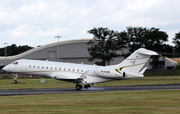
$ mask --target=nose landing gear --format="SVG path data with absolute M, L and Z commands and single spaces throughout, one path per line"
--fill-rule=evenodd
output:
M 14 79 L 13 83 L 16 84 L 17 82 L 17 80 L 15 80 L 19 77 L 18 76 L 17 74 L 12 74 L 15 76 L 13 77 Z
M 17 80 L 14 80 L 13 83 L 16 84 L 17 82 Z

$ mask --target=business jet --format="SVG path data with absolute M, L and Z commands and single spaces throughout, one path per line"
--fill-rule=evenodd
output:
M 144 77 L 143 73 L 144 73 L 147 68 L 148 67 L 144 67 L 145 63 L 147 62 L 151 55 L 158 55 L 156 52 L 142 48 L 140 48 L 133 53 L 123 61 L 117 65 L 103 66 L 90 65 L 80 64 L 67 63 L 59 62 L 46 61 L 34 60 L 23 59 L 17 60 L 10 64 L 4 67 L 3 70 L 9 72 L 14 73 L 14 83 L 17 83 L 17 74 L 35 75 L 44 76 L 45 76 L 59 80 L 70 82 L 72 82 L 76 84 L 75 88 L 78 90 L 82 89 L 82 83 L 84 86 L 84 88 L 88 88 L 95 84 L 105 82 L 124 79 L 130 79 Z

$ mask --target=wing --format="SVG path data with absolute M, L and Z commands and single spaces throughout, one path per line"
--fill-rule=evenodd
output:
M 86 76 L 89 71 L 85 71 L 87 72 L 82 73 L 84 74 L 80 73 L 67 72 L 55 73 L 49 74 L 49 77 L 51 77 L 55 79 L 69 82 L 78 83 L 84 83 L 84 78 L 86 78 Z
M 87 71 L 83 73 L 79 73 L 75 72 L 77 73 L 71 72 L 60 72 L 52 73 L 48 74 L 48 76 L 55 79 L 69 82 L 78 83 L 87 84 L 88 82 L 88 84 L 92 83 L 90 84 L 94 83 L 92 84 L 97 83 L 104 82 L 112 80 L 112 79 L 103 78 L 98 76 L 90 75 L 89 76 L 89 72 L 92 72 L 88 70 Z

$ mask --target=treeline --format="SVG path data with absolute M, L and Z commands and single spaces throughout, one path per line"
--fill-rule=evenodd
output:
M 6 48 L 7 52 L 6 50 L 7 54 L 7 56 L 11 56 L 16 55 L 22 53 L 31 49 L 33 49 L 33 47 L 27 45 L 19 46 L 15 45 L 17 44 L 12 44 L 11 46 L 7 46 Z M 0 56 L 5 56 L 5 46 L 4 48 L 0 48 Z
M 88 60 L 91 61 L 95 61 L 95 64 L 101 65 L 105 66 L 110 64 L 110 61 L 117 57 L 123 56 L 126 57 L 136 50 L 140 48 L 144 48 L 152 50 L 158 52 L 170 53 L 174 54 L 179 57 L 180 53 L 180 32 L 175 34 L 175 38 L 173 38 L 173 42 L 175 45 L 174 47 L 168 44 L 167 45 L 168 37 L 168 36 L 166 32 L 162 31 L 158 28 L 153 28 L 155 27 L 150 28 L 136 27 L 127 27 L 126 31 L 117 31 L 111 30 L 107 28 L 100 27 L 98 28 L 94 28 L 88 31 L 88 33 L 94 35 L 94 38 L 87 43 L 90 47 L 88 49 L 89 53 L 92 57 Z M 158 56 L 154 57 L 153 58 L 153 62 L 152 60 L 151 65 L 154 69 L 158 67 Z M 120 49 L 125 48 L 129 49 L 129 53 L 125 55 L 121 55 L 117 53 L 117 50 L 122 50 Z

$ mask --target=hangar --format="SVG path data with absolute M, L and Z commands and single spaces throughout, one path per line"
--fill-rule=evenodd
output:
M 30 50 L 20 54 L 14 56 L 0 57 L 0 64 L 1 68 L 10 63 L 18 59 L 30 59 L 39 60 L 58 61 L 58 60 L 61 62 L 78 63 L 89 64 L 94 64 L 93 62 L 89 62 L 88 60 L 90 57 L 90 56 L 87 49 L 88 45 L 85 44 L 92 39 L 77 39 L 75 40 L 69 40 L 58 42 L 53 43 L 41 46 Z M 178 64 L 174 61 L 164 57 L 160 60 L 161 66 L 163 69 L 175 67 L 176 64 Z M 117 64 L 121 62 L 121 61 L 125 59 L 122 57 L 118 57 L 120 58 L 115 58 L 112 62 L 111 60 L 111 65 Z M 118 53 L 127 53 L 128 51 L 128 49 L 121 49 L 123 50 L 119 50 Z M 146 65 L 149 69 L 150 67 L 148 63 Z
M 69 40 L 58 42 L 53 43 L 41 46 L 30 50 L 20 54 L 14 56 L 0 57 L 0 66 L 4 66 L 18 59 L 26 59 L 43 60 L 54 61 L 58 61 L 58 55 L 59 55 L 59 61 L 61 62 L 78 63 L 91 64 L 95 64 L 87 60 L 91 57 L 90 56 L 87 49 L 88 45 L 85 44 L 92 39 L 77 39 L 75 40 Z M 121 61 L 124 59 L 122 58 L 122 59 L 118 60 L 120 59 L 117 60 L 118 62 L 115 60 L 110 63 L 112 64 L 119 63 L 119 61 Z M 59 50 L 59 54 L 58 54 L 58 50 Z

